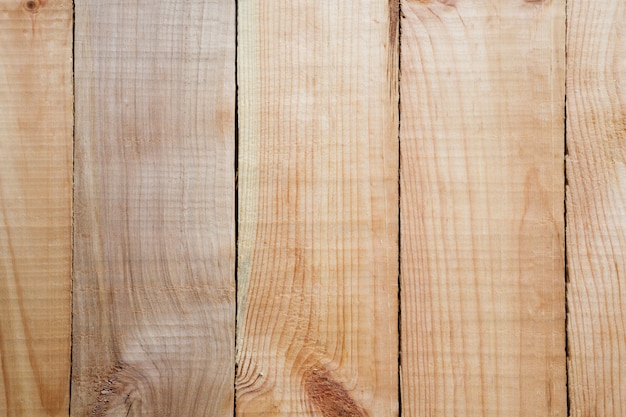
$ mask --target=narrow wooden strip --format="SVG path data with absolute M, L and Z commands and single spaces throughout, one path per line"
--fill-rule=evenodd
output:
M 598 2 L 590 0 L 570 0 L 568 8 L 567 139 L 568 152 L 567 169 L 568 182 L 567 205 L 567 241 L 569 281 L 568 290 L 569 324 L 568 328 L 569 364 L 569 382 L 572 417 L 598 416 L 615 417 L 626 415 L 626 286 L 624 282 L 626 267 L 626 92 L 622 79 L 626 76 L 626 35 L 623 24 L 626 14 L 626 4 L 618 0 Z
M 564 304 L 563 205 L 564 21 L 565 1 L 403 0 L 401 106 L 402 370 L 403 416 L 566 416 Z
M 72 114 L 72 2 L 67 0 L 0 0 L 0 417 L 67 416 L 69 402 L 71 291 Z
M 398 254 L 397 7 L 386 0 L 368 0 L 359 2 L 294 0 L 289 2 L 239 1 L 238 23 L 239 147 L 239 276 L 237 411 L 238 416 L 393 416 L 398 414 L 397 373 L 398 338 L 397 259 Z
M 233 386 L 235 326 L 234 233 L 235 2 L 228 0 L 168 0 L 155 3 L 145 1 L 81 0 L 76 2 L 76 133 L 75 254 L 72 416 L 225 416 L 233 414 L 234 392 Z

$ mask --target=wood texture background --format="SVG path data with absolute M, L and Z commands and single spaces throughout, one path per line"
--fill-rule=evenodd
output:
M 0 416 L 370 416 L 524 416 L 623 417 L 626 413 L 624 288 L 621 284 L 626 217 L 622 196 L 625 171 L 622 75 L 626 58 L 622 25 L 626 8 L 619 0 L 394 0 L 269 2 L 256 0 L 76 1 L 74 28 L 72 4 L 64 0 L 0 0 Z M 569 273 L 565 297 L 565 249 Z
M 71 293 L 72 157 L 72 2 L 65 0 L 39 0 L 23 1 L 0 0 L 0 417 L 66 416 L 69 403 Z

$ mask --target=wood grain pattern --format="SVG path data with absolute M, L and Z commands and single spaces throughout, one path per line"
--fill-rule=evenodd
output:
M 71 291 L 72 116 L 72 2 L 65 0 L 0 0 L 0 417 L 67 416 L 69 400 Z
M 626 3 L 616 0 L 597 2 L 586 0 L 569 0 L 568 12 L 567 135 L 568 154 L 567 165 L 568 188 L 567 217 L 568 269 L 569 273 L 568 296 L 569 317 L 568 328 L 570 405 L 572 417 L 604 416 L 602 417 L 626 416 L 626 286 L 622 283 L 626 269 L 625 245 L 626 239 L 626 89 L 622 80 L 626 73 L 626 32 L 622 24 L 626 15 Z
M 230 0 L 105 1 L 81 0 L 76 2 L 76 125 L 74 330 L 73 349 L 72 416 L 225 416 L 233 414 L 234 392 L 235 288 L 234 281 L 234 213 L 235 2 Z
M 398 414 L 397 375 L 398 336 L 397 332 L 398 181 L 397 9 L 385 0 L 353 2 L 296 0 L 288 2 L 239 2 L 238 24 L 239 146 L 239 261 L 237 416 L 393 416 Z
M 565 1 L 537 1 L 446 0 L 424 1 L 402 1 L 401 156 L 402 374 L 403 412 L 404 416 L 566 416 L 564 307 L 563 204 L 563 151 Z

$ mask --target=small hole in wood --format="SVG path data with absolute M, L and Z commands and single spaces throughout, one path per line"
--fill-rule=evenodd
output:
M 33 13 L 37 12 L 40 6 L 39 2 L 35 0 L 28 0 L 23 3 L 23 5 L 24 9 L 29 12 Z

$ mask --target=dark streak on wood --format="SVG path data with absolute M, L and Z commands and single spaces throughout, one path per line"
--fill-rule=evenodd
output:
M 130 403 L 126 416 L 127 417 L 129 416 L 132 406 L 134 402 L 134 401 Z
M 399 15 L 400 5 L 399 0 L 388 0 L 389 14 L 389 49 L 394 50 L 398 47 L 396 46 L 399 29 Z
M 335 381 L 327 370 L 320 367 L 314 367 L 305 372 L 303 377 L 305 393 L 311 402 L 321 413 L 325 417 L 369 417 L 366 411 L 355 402 L 351 397 L 347 391 L 339 382 Z
M 399 91 L 399 73 L 398 73 L 400 42 L 399 36 L 400 30 L 400 0 L 388 0 L 388 10 L 389 16 L 388 23 L 389 27 L 388 42 L 388 64 L 390 79 L 389 92 L 392 98 L 398 98 L 393 95 Z

